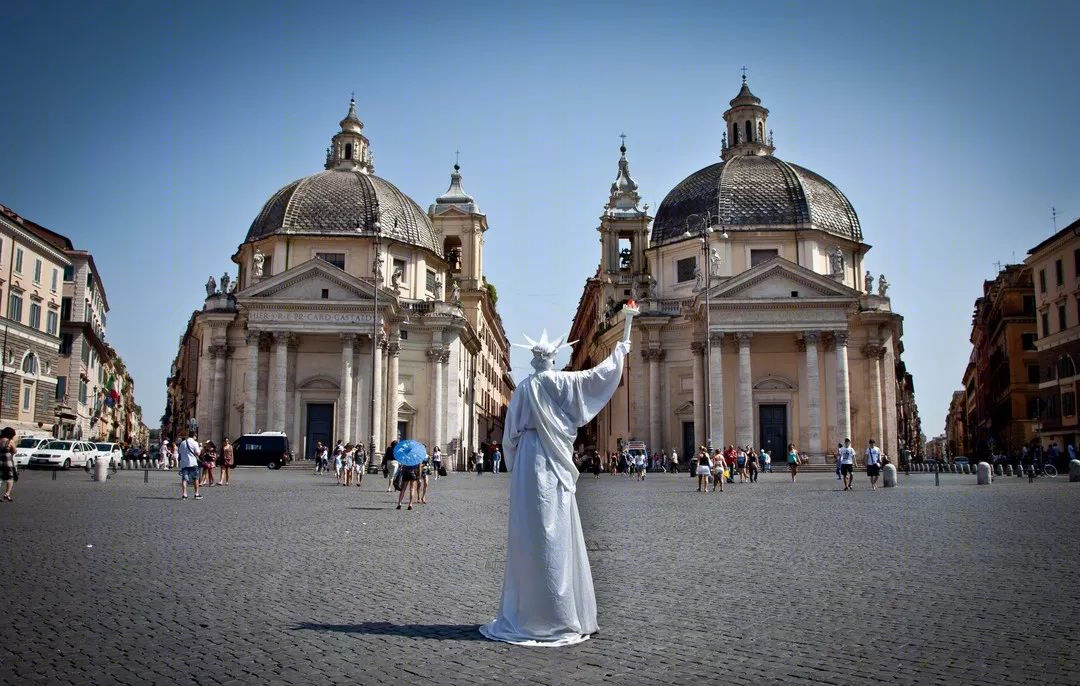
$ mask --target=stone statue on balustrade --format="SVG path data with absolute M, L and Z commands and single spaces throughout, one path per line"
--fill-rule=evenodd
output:
M 400 268 L 398 268 L 393 271 L 391 278 L 391 288 L 400 294 L 402 287 L 401 282 L 403 278 L 403 270 Z
M 880 274 L 878 280 L 878 295 L 882 297 L 886 297 L 887 291 L 890 285 L 886 278 L 884 274 Z
M 253 276 L 256 278 L 260 278 L 263 276 L 263 272 L 265 257 L 261 250 L 257 249 L 256 250 L 253 257 Z
M 230 291 L 230 284 L 231 280 L 229 275 L 226 271 L 222 276 L 220 280 L 220 292 L 227 295 Z
M 205 285 L 206 293 L 208 298 L 214 295 L 217 291 L 217 284 L 212 274 Z
M 460 283 L 456 278 L 451 278 L 451 287 L 450 302 L 454 304 L 460 304 L 461 298 L 460 287 Z
M 873 293 L 873 277 L 870 271 L 865 272 L 864 281 L 865 291 L 868 295 Z

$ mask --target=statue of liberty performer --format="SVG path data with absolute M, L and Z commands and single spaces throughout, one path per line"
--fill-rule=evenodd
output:
M 596 600 L 575 494 L 579 473 L 571 458 L 577 429 L 590 421 L 608 402 L 619 386 L 625 356 L 629 352 L 632 318 L 639 313 L 631 299 L 622 309 L 625 318 L 623 337 L 608 358 L 590 370 L 574 372 L 554 371 L 555 356 L 566 343 L 548 341 L 546 331 L 538 342 L 526 337 L 532 351 L 534 372 L 518 385 L 511 399 L 504 426 L 504 458 L 510 473 L 509 521 L 505 573 L 498 617 L 479 629 L 486 638 L 527 646 L 564 646 L 579 643 L 598 631 Z

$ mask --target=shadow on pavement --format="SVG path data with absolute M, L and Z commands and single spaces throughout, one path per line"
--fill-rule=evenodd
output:
M 378 511 L 394 509 L 394 506 L 389 506 L 385 507 L 350 507 L 346 509 L 369 511 Z
M 479 624 L 413 624 L 399 625 L 387 622 L 369 622 L 354 624 L 321 624 L 309 622 L 302 622 L 293 627 L 292 630 L 310 630 L 359 634 L 388 635 L 412 638 L 422 638 L 442 640 L 467 640 L 488 641 L 479 632 Z

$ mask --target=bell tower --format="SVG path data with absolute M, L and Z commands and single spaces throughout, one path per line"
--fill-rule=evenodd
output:
M 331 145 L 327 150 L 325 168 L 329 170 L 359 171 L 363 173 L 374 173 L 373 158 L 370 151 L 368 139 L 362 134 L 364 124 L 359 120 L 355 110 L 355 98 L 351 97 L 347 115 L 340 123 L 340 131 L 332 137 Z
M 730 107 L 723 115 L 726 125 L 722 157 L 725 161 L 733 157 L 744 155 L 770 155 L 775 149 L 772 144 L 772 136 L 767 127 L 768 109 L 761 106 L 761 100 L 752 94 L 748 86 L 744 71 L 740 92 L 729 102 Z
M 648 226 L 650 219 L 647 213 L 648 206 L 638 207 L 639 200 L 638 185 L 630 175 L 626 154 L 625 135 L 623 136 L 616 180 L 611 184 L 609 199 L 604 208 L 599 228 L 602 250 L 600 276 L 613 285 L 613 292 L 609 294 L 617 303 L 631 297 L 638 298 L 646 297 L 647 283 L 650 279 L 646 263 L 645 252 L 648 247 Z

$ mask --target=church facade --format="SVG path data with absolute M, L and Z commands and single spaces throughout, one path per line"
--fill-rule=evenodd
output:
M 568 368 L 585 370 L 607 356 L 621 333 L 621 303 L 635 297 L 642 312 L 633 322 L 633 355 L 628 359 L 623 383 L 613 400 L 579 436 L 579 448 L 613 451 L 629 440 L 645 440 L 650 451 L 675 449 L 686 458 L 699 446 L 748 445 L 767 448 L 781 462 L 790 442 L 804 453 L 826 459 L 846 437 L 861 449 L 871 437 L 893 458 L 920 445 L 911 380 L 901 361 L 902 316 L 892 311 L 887 280 L 881 275 L 876 290 L 865 259 L 869 251 L 855 210 L 841 191 L 820 175 L 775 157 L 765 109 L 745 81 L 726 112 L 721 161 L 693 173 L 671 190 L 650 218 L 630 173 L 624 144 L 617 177 L 600 220 L 601 254 L 597 273 L 588 279 L 569 336 L 579 341 Z
M 483 245 L 488 220 L 462 186 L 460 170 L 455 164 L 449 190 L 425 211 L 392 184 L 374 174 L 373 157 L 352 103 L 327 151 L 325 170 L 286 185 L 267 200 L 232 258 L 238 271 L 207 282 L 204 306 L 191 316 L 170 374 L 163 436 L 175 436 L 193 430 L 220 445 L 223 438 L 264 431 L 286 432 L 296 456 L 310 457 L 318 440 L 332 445 L 338 439 L 382 449 L 394 438 L 412 438 L 450 454 L 449 467 L 463 469 L 471 452 L 501 438 L 501 424 L 513 385 L 509 370 L 508 343 L 483 272 Z

